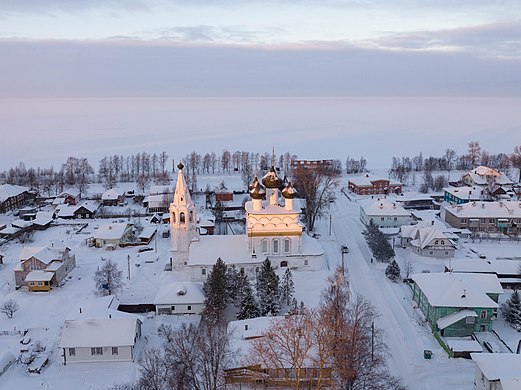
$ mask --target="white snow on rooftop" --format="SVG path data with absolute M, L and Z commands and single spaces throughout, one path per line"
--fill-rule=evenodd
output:
M 497 260 L 475 259 L 453 259 L 453 260 L 445 262 L 446 267 L 454 272 L 469 273 L 494 273 L 502 275 L 520 275 L 520 271 L 521 261 L 513 260 Z
M 461 187 L 450 187 L 444 188 L 444 191 L 460 199 L 464 199 L 468 200 L 473 201 L 481 200 L 483 195 L 484 190 L 478 187 L 473 187 L 463 186 Z
M 464 274 L 442 273 L 424 273 L 410 275 L 412 280 L 416 283 L 423 292 L 432 306 L 441 307 L 483 308 L 497 308 L 498 304 L 485 294 L 503 292 L 496 275 L 488 274 Z
M 102 196 L 102 200 L 116 200 L 120 197 L 123 196 L 123 191 L 112 188 L 103 193 Z
M 126 223 L 108 223 L 110 224 L 101 225 L 94 233 L 94 239 L 103 239 L 112 240 L 121 238 L 127 229 L 132 224 Z
M 0 202 L 4 202 L 5 201 L 9 198 L 17 196 L 27 191 L 29 191 L 29 188 L 21 186 L 8 184 L 4 184 L 0 185 Z
M 368 173 L 363 175 L 355 177 L 349 178 L 349 182 L 350 182 L 360 187 L 363 186 L 372 186 L 372 182 L 379 181 L 387 181 L 392 185 L 397 185 L 401 184 L 401 183 L 395 180 L 386 178 L 379 177 Z
M 386 199 L 368 199 L 366 200 L 360 201 L 360 206 L 364 211 L 366 215 L 371 216 L 377 215 L 394 216 L 411 216 L 411 213 L 403 208 L 401 204 L 397 202 L 392 202 Z
M 479 217 L 490 218 L 521 218 L 521 202 L 517 201 L 484 202 L 478 201 L 480 202 L 471 202 L 459 205 L 453 205 L 446 207 L 446 211 L 458 217 L 479 218 Z
M 465 318 L 470 317 L 477 317 L 477 313 L 473 310 L 465 309 L 450 314 L 437 320 L 436 324 L 437 324 L 439 329 L 442 330 L 455 323 Z
M 500 380 L 502 384 L 504 380 L 510 383 L 518 383 L 521 379 L 521 354 L 501 353 L 490 353 L 485 354 L 481 353 L 473 353 L 471 356 L 477 366 L 489 381 L 496 380 Z M 517 380 L 514 382 L 511 380 L 513 379 Z M 519 386 L 514 389 L 519 389 Z
M 176 282 L 168 284 L 162 285 L 159 289 L 153 303 L 157 305 L 176 304 L 202 304 L 205 298 L 201 283 L 185 282 Z
M 107 318 L 105 319 L 71 320 L 65 321 L 59 347 L 63 348 L 86 347 L 130 346 L 134 344 L 137 318 Z
M 52 272 L 48 272 L 40 270 L 35 270 L 30 272 L 29 272 L 25 278 L 25 282 L 49 281 L 51 280 L 54 275 L 54 273 Z

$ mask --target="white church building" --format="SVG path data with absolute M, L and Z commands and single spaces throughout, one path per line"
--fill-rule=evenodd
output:
M 296 195 L 296 191 L 289 182 L 285 187 L 273 168 L 262 178 L 261 184 L 256 177 L 249 187 L 251 200 L 245 203 L 246 219 L 246 234 L 223 236 L 200 236 L 197 229 L 196 208 L 190 196 L 183 174 L 183 165 L 179 163 L 177 182 L 173 200 L 170 206 L 171 252 L 172 270 L 177 271 L 189 271 L 192 281 L 204 281 L 219 257 L 229 266 L 233 265 L 239 270 L 243 270 L 249 277 L 253 277 L 267 257 L 275 268 L 284 267 L 303 270 L 320 270 L 324 262 L 324 252 L 319 243 L 304 232 L 304 227 L 299 218 L 300 210 L 296 210 L 293 205 L 293 200 Z

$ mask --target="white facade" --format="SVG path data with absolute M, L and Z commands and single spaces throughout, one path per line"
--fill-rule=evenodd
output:
M 189 282 L 176 282 L 161 286 L 154 300 L 157 315 L 163 314 L 176 315 L 199 314 L 203 311 L 204 306 L 203 304 L 205 299 L 202 287 L 202 284 Z
M 401 203 L 391 202 L 386 199 L 381 199 L 371 200 L 373 199 L 360 202 L 360 219 L 366 225 L 368 225 L 372 219 L 374 224 L 381 228 L 397 228 L 403 225 L 408 225 L 412 222 L 411 213 L 404 209 Z
M 474 380 L 474 390 L 517 390 L 521 388 L 521 355 L 508 353 L 471 353 L 472 360 L 476 363 L 476 368 Z

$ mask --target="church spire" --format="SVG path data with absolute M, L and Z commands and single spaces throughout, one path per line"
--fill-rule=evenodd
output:
M 190 196 L 185 179 L 184 178 L 183 171 L 184 165 L 180 162 L 177 167 L 178 167 L 178 174 L 176 186 L 174 196 L 173 203 L 177 206 L 190 206 L 194 204 Z

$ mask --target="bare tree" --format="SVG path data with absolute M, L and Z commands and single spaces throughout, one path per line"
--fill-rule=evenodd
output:
M 299 196 L 305 200 L 305 207 L 304 216 L 307 229 L 312 232 L 317 217 L 321 217 L 329 207 L 331 202 L 335 199 L 334 191 L 338 184 L 338 175 L 333 170 L 326 167 L 311 168 L 299 167 L 293 171 L 294 184 L 298 192 Z
M 414 273 L 415 267 L 414 268 L 414 263 L 409 259 L 407 259 L 404 264 L 404 271 L 406 279 L 408 279 L 411 274 Z
M 123 285 L 122 275 L 122 271 L 118 268 L 117 264 L 113 262 L 110 259 L 105 262 L 103 266 L 95 272 L 94 278 L 96 291 L 98 295 L 103 296 L 111 295 L 121 289 Z
M 473 168 L 475 168 L 477 164 L 479 161 L 481 154 L 481 148 L 478 141 L 470 141 L 468 145 L 468 156 L 470 161 Z
M 510 156 L 510 161 L 513 167 L 514 167 L 518 169 L 518 182 L 521 182 L 521 144 L 520 146 L 516 146 L 514 147 L 514 151 Z
M 4 314 L 5 314 L 8 319 L 12 319 L 14 314 L 19 308 L 18 304 L 17 304 L 16 300 L 12 299 L 9 299 L 4 302 L 0 308 L 0 311 Z

